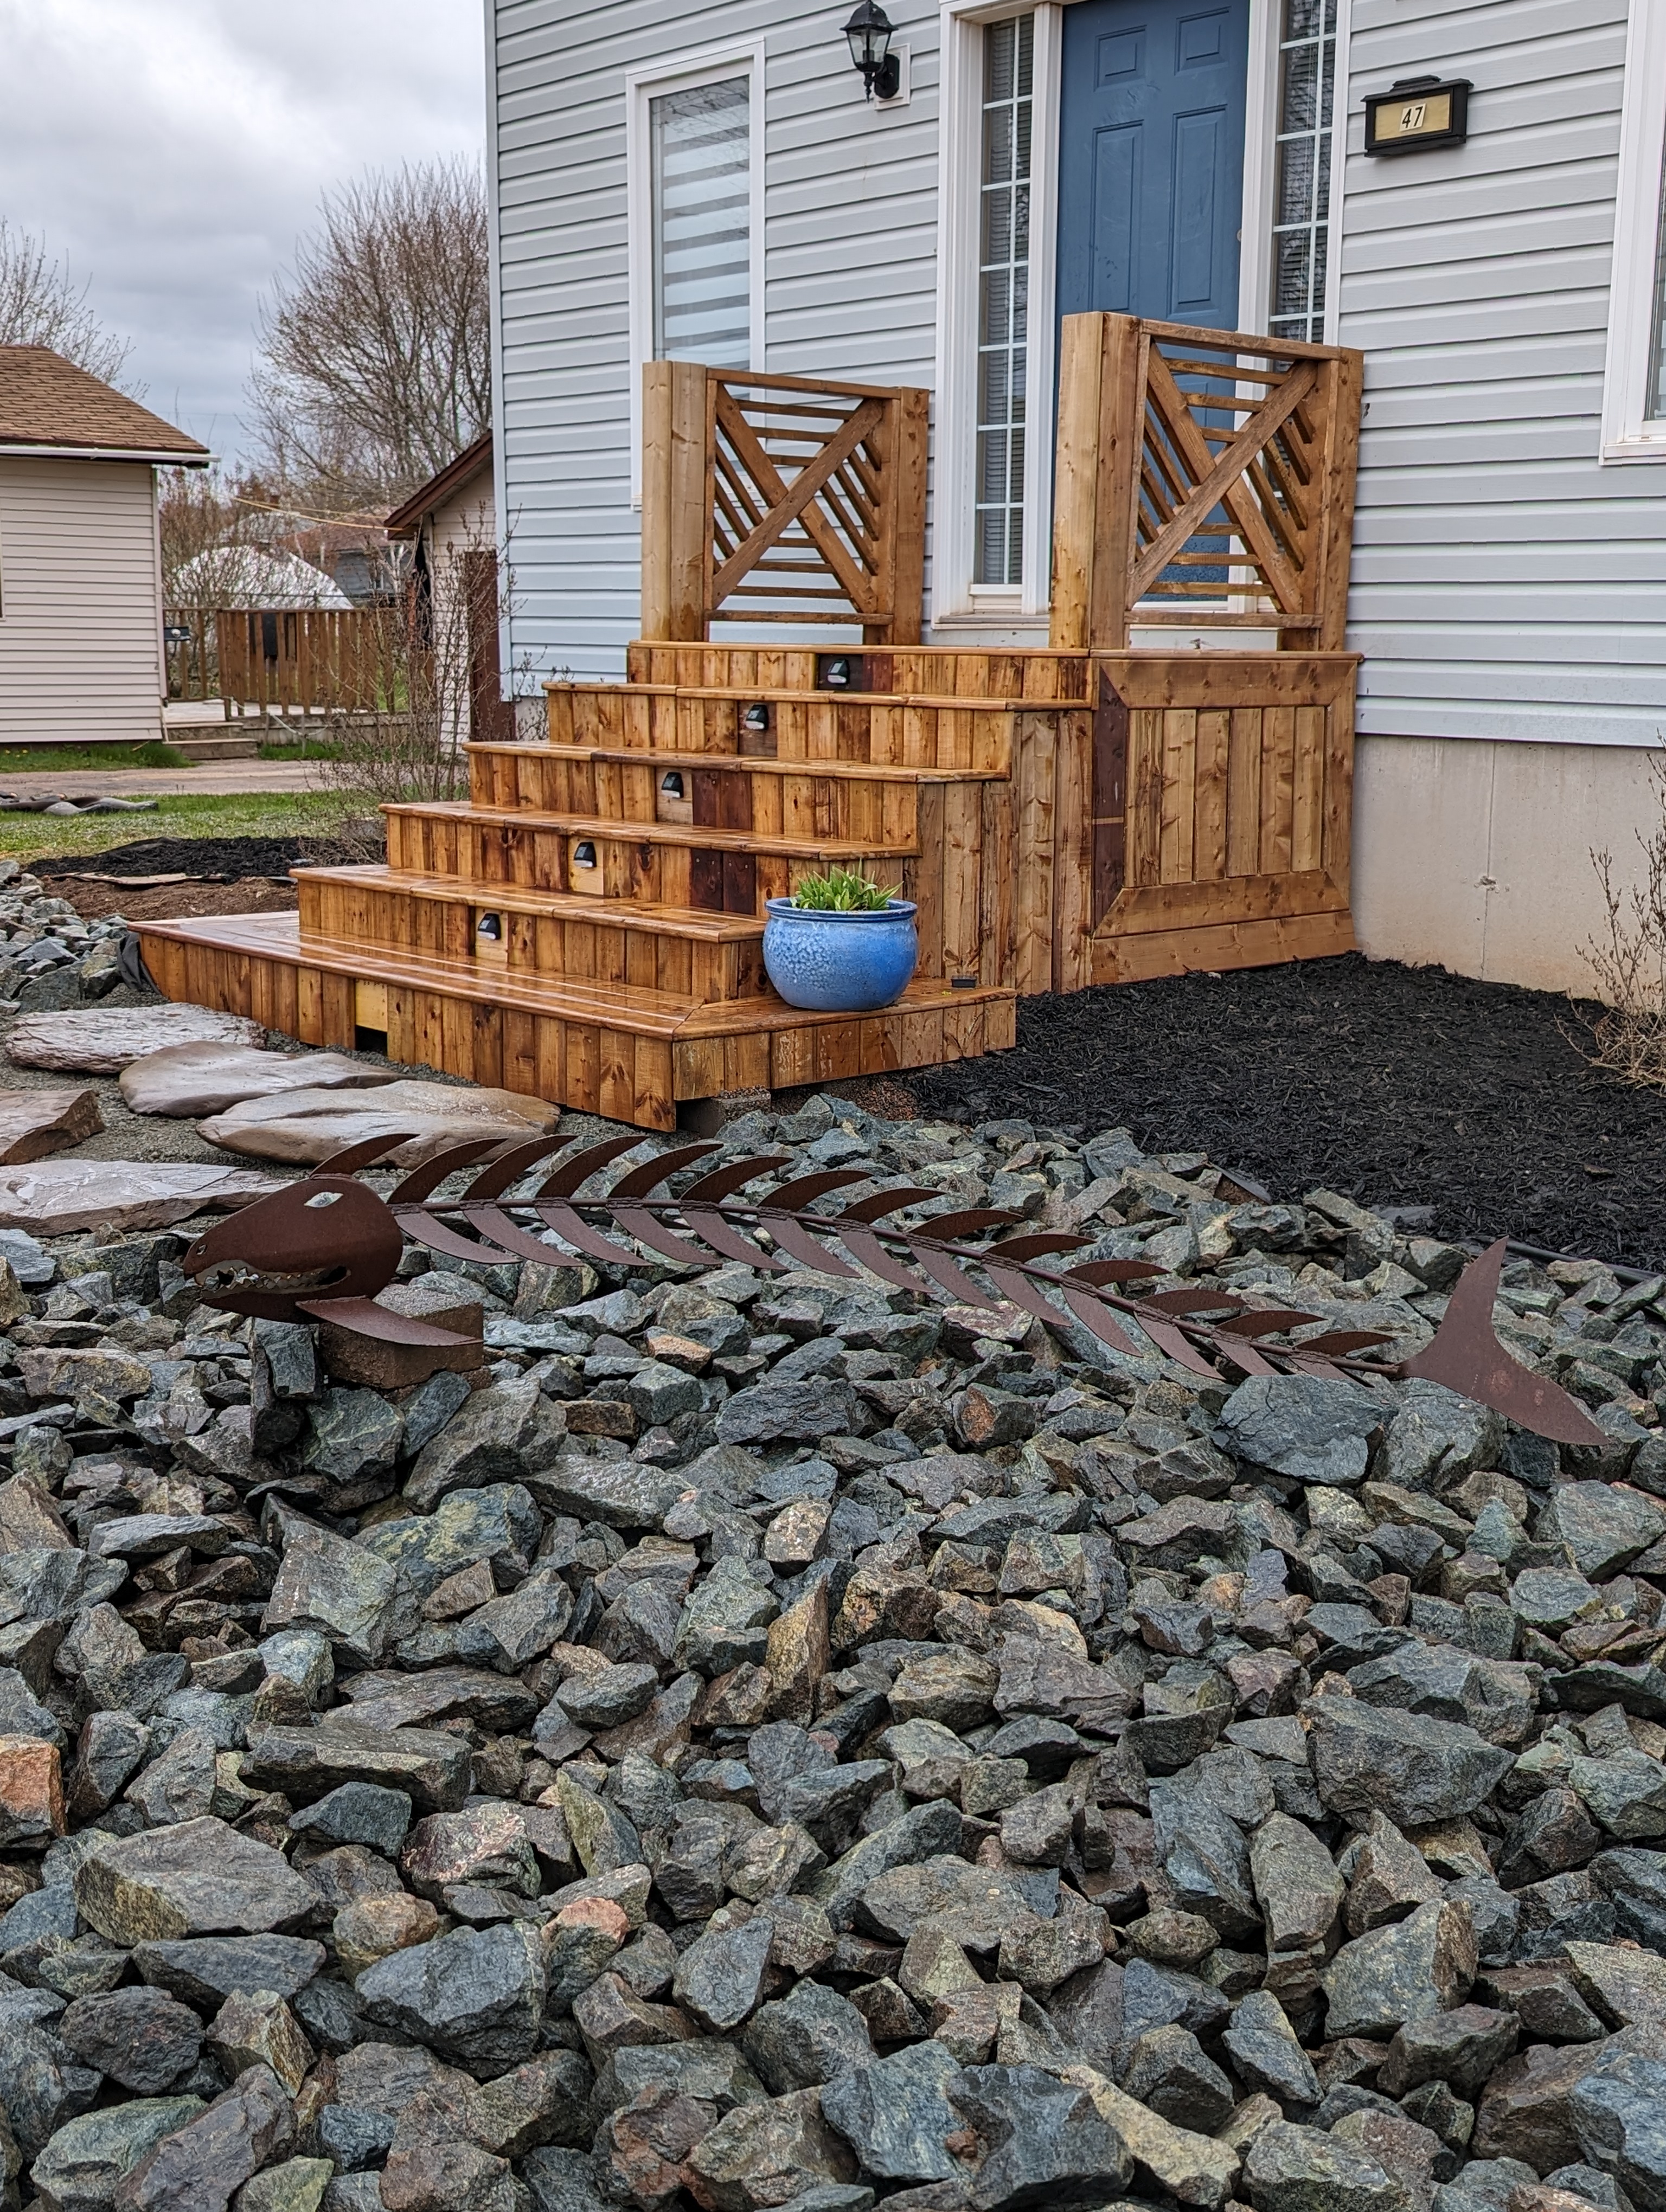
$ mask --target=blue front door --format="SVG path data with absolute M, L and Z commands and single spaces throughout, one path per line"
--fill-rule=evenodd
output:
M 1101 309 L 1218 329 L 1237 325 L 1250 0 L 1075 0 L 1064 12 L 1058 216 L 1058 307 L 1061 314 Z

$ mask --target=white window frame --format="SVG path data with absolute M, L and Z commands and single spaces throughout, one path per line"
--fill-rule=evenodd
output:
M 1052 511 L 1055 433 L 1057 191 L 1063 7 L 1060 0 L 941 0 L 942 120 L 939 140 L 938 293 L 931 625 L 939 628 L 1044 629 L 1050 608 Z M 1019 586 L 975 586 L 976 386 L 984 26 L 1027 12 L 1035 17 L 1033 70 L 1024 574 Z M 1250 0 L 1237 328 L 1264 334 L 1270 319 L 1281 0 Z M 1347 133 L 1348 0 L 1339 0 L 1325 322 L 1325 342 L 1335 343 Z
M 939 141 L 935 458 L 931 625 L 1044 629 L 1050 602 L 1051 523 L 1056 346 L 1055 276 L 1060 69 L 1063 9 L 1059 0 L 945 0 L 939 14 L 944 110 Z M 1019 586 L 974 586 L 984 26 L 1025 14 L 1034 15 L 1025 413 L 1026 422 L 1023 575 Z
M 749 367 L 761 374 L 766 369 L 764 213 L 765 40 L 762 38 L 685 52 L 625 72 L 631 500 L 640 506 L 641 493 L 641 394 L 643 366 L 654 356 L 653 183 L 650 101 L 658 95 L 745 75 L 749 89 Z
M 1239 329 L 1257 334 L 1267 334 L 1271 321 L 1275 269 L 1273 236 L 1276 211 L 1282 0 L 1250 0 L 1244 146 L 1244 187 L 1240 255 Z M 1327 228 L 1327 269 L 1322 343 L 1334 345 L 1339 342 L 1341 274 L 1340 258 L 1349 125 L 1348 50 L 1352 0 L 1337 0 L 1334 61 L 1332 146 Z
M 1666 422 L 1645 416 L 1657 255 L 1663 218 L 1663 173 L 1666 168 L 1666 0 L 1630 0 L 1615 200 L 1614 232 L 1599 459 L 1604 464 L 1666 461 Z

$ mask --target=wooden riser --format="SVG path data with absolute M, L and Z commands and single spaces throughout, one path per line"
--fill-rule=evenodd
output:
M 644 822 L 628 824 L 603 818 L 486 810 L 458 805 L 386 808 L 389 865 L 398 871 L 460 878 L 474 884 L 505 884 L 721 912 L 762 915 L 767 897 L 788 895 L 800 878 L 832 865 L 866 869 L 886 882 L 897 880 L 913 842 L 798 838 Z M 592 848 L 593 863 L 581 866 L 580 848 Z
M 302 944 L 295 915 L 221 916 L 139 926 L 143 958 L 168 997 L 248 1015 L 313 1046 L 352 1047 L 365 1029 L 382 1033 L 389 1057 L 653 1129 L 674 1128 L 678 1103 L 753 1087 L 781 1088 L 932 1065 L 1012 1045 L 1016 1011 L 1011 991 L 956 991 L 916 981 L 896 1007 L 869 1016 L 808 1014 L 781 1005 L 698 1006 L 660 993 L 543 978 L 536 986 L 471 974 L 469 965 L 368 948 L 353 942 Z
M 760 690 L 722 692 L 690 689 L 555 684 L 547 687 L 548 735 L 552 744 L 877 765 L 979 773 L 1009 772 L 1014 714 L 1033 710 L 1023 701 L 969 704 L 927 696 L 859 697 Z M 770 728 L 759 735 L 741 726 L 747 708 L 759 703 L 769 708 Z
M 546 975 L 662 992 L 699 1002 L 753 999 L 769 994 L 761 954 L 763 923 L 757 918 L 465 884 L 452 878 L 399 876 L 383 867 L 296 872 L 301 940 L 349 941 L 387 951 L 406 948 L 425 957 L 471 963 L 483 975 L 493 971 L 531 982 Z M 496 941 L 480 937 L 480 919 L 495 916 L 501 933 Z
M 714 766 L 709 756 L 660 753 L 600 758 L 583 750 L 531 745 L 474 751 L 471 759 L 472 803 L 477 808 L 607 820 L 617 823 L 654 823 L 739 831 L 818 846 L 832 842 L 901 852 L 913 848 L 917 840 L 916 781 L 909 770 L 878 776 L 854 771 L 835 775 L 731 757 Z
M 975 701 L 1021 701 L 1031 705 L 1080 703 L 1087 697 L 1088 656 L 1083 653 L 930 647 L 853 647 L 848 649 L 860 657 L 863 693 Z M 627 681 L 631 684 L 732 691 L 750 697 L 778 692 L 818 693 L 818 662 L 824 661 L 830 648 L 750 647 L 638 641 L 627 648 Z

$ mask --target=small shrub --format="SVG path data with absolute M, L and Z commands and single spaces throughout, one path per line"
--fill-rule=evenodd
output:
M 188 756 L 163 740 L 153 739 L 141 744 L 135 748 L 132 757 L 132 764 L 139 768 L 157 769 L 182 767 L 188 764 Z
M 1640 1086 L 1666 1090 L 1666 767 L 1657 758 L 1651 765 L 1659 810 L 1651 830 L 1634 832 L 1644 861 L 1643 881 L 1626 890 L 1615 884 L 1614 855 L 1607 849 L 1591 853 L 1607 910 L 1607 939 L 1589 940 L 1580 951 L 1592 971 L 1601 1009 L 1584 1017 L 1593 1042 L 1586 1054 L 1593 1065 Z
M 794 889 L 793 902 L 800 908 L 839 912 L 883 910 L 898 894 L 896 889 L 879 886 L 858 871 L 833 867 L 823 874 L 803 877 Z

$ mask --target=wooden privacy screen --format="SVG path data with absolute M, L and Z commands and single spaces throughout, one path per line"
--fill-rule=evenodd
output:
M 213 616 L 221 695 L 223 699 L 266 708 L 367 709 L 378 705 L 378 675 L 385 657 L 379 650 L 378 623 L 401 619 L 396 611 L 292 610 L 289 611 L 218 611 Z
M 697 363 L 656 361 L 643 368 L 642 639 L 688 641 L 707 638 L 712 622 L 858 624 L 866 643 L 912 643 L 921 636 L 928 393 L 917 391 L 711 369 Z
M 1097 662 L 1087 861 L 1091 872 L 1091 981 L 1117 981 L 1191 969 L 1219 969 L 1353 949 L 1349 901 L 1354 655 L 1206 653 L 1165 656 L 1142 653 Z
M 1344 640 L 1362 363 L 1357 351 L 1091 313 L 1062 320 L 1055 523 L 1052 644 L 1065 650 L 1122 651 L 1131 623 L 1276 627 L 1281 647 L 1340 651 Z

